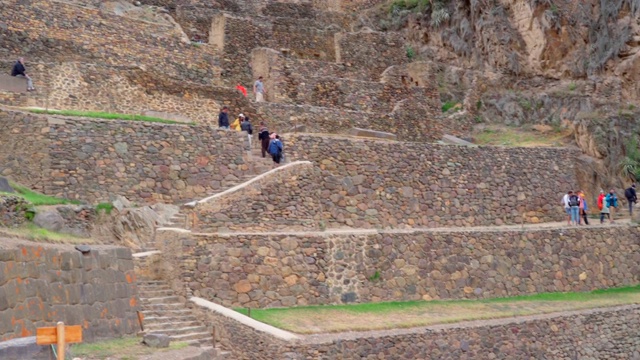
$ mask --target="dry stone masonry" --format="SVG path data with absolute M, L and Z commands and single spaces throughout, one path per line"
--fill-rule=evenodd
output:
M 640 245 L 637 241 L 640 227 L 595 227 L 586 229 L 474 230 L 375 232 L 360 235 L 315 233 L 306 234 L 204 235 L 172 234 L 162 246 L 161 265 L 165 266 L 163 275 L 171 279 L 174 289 L 184 292 L 185 286 L 195 295 L 229 307 L 272 307 L 400 300 L 441 299 L 480 299 L 550 292 L 585 291 L 636 284 L 640 281 Z
M 355 360 L 394 359 L 403 360 L 426 359 L 562 359 L 573 358 L 595 360 L 610 358 L 633 359 L 640 357 L 640 305 L 627 306 L 503 320 L 481 321 L 464 324 L 443 325 L 421 328 L 361 333 L 309 336 L 302 340 L 284 341 L 212 312 L 203 312 L 221 333 L 222 347 L 230 350 L 235 358 L 241 360 L 325 360 L 334 359 Z
M 83 337 L 88 341 L 134 334 L 139 328 L 136 312 L 138 308 L 138 295 L 131 250 L 123 248 L 94 247 L 89 254 L 83 254 L 68 247 L 28 243 L 18 243 L 13 240 L 3 239 L 0 249 L 0 340 L 6 340 L 18 337 L 34 336 L 36 327 L 51 326 L 60 320 L 69 325 L 81 325 L 83 329 Z
M 231 184 L 235 184 L 246 175 L 255 174 L 255 169 L 248 162 L 245 148 L 246 134 L 222 131 L 206 126 L 170 125 L 129 121 L 60 119 L 14 112 L 0 113 L 0 124 L 7 130 L 0 133 L 3 146 L 0 152 L 0 173 L 45 194 L 73 199 L 80 199 L 93 202 L 108 201 L 113 195 L 122 195 L 137 203 L 162 202 L 174 202 L 202 197 Z

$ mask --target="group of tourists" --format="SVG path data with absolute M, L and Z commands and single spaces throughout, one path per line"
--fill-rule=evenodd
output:
M 264 122 L 261 122 L 258 134 L 258 139 L 260 143 L 262 158 L 266 157 L 267 152 L 272 158 L 275 166 L 281 163 L 284 158 L 283 149 L 283 143 L 281 137 L 274 132 L 269 132 Z M 249 149 L 251 149 L 252 145 L 253 127 L 248 116 L 242 113 L 231 123 L 229 122 L 228 107 L 224 105 L 218 116 L 218 127 L 221 129 L 240 131 L 246 132 L 248 137 Z
M 567 222 L 569 226 L 585 225 L 589 225 L 588 218 L 588 205 L 584 191 L 570 191 L 562 197 L 562 204 L 567 214 Z M 603 190 L 601 190 L 597 201 L 597 205 L 600 212 L 600 223 L 603 224 L 606 216 L 610 223 L 615 223 L 614 215 L 619 206 L 619 201 L 614 188 L 607 193 Z M 637 200 L 637 196 L 635 188 L 635 183 L 625 190 L 625 197 L 628 203 L 630 216 L 633 217 L 633 207 Z

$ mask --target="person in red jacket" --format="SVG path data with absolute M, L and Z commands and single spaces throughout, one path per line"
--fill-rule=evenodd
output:
M 600 211 L 601 217 L 601 225 L 604 221 L 604 216 L 606 215 L 610 220 L 609 209 L 605 207 L 604 206 L 605 194 L 603 190 L 600 190 L 600 194 L 597 201 L 597 204 Z

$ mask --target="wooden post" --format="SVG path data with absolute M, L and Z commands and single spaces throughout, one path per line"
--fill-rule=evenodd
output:
M 57 325 L 57 359 L 60 360 L 65 360 L 65 327 L 63 322 L 58 322 Z
M 213 347 L 215 350 L 216 346 L 216 327 L 214 326 L 212 330 L 212 335 Z
M 251 319 L 251 308 L 247 307 L 248 318 L 249 316 Z
M 137 311 L 137 315 L 139 323 L 142 332 L 143 331 L 144 333 L 144 326 L 143 324 L 144 316 L 141 311 Z

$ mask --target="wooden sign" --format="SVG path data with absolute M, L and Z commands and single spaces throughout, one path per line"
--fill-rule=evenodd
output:
M 78 343 L 82 342 L 82 327 L 78 325 L 74 326 L 64 326 L 64 322 L 58 322 L 56 327 L 52 327 L 36 328 L 36 341 L 37 345 L 46 345 L 57 344 L 57 354 L 58 360 L 65 360 L 65 345 L 69 343 Z

